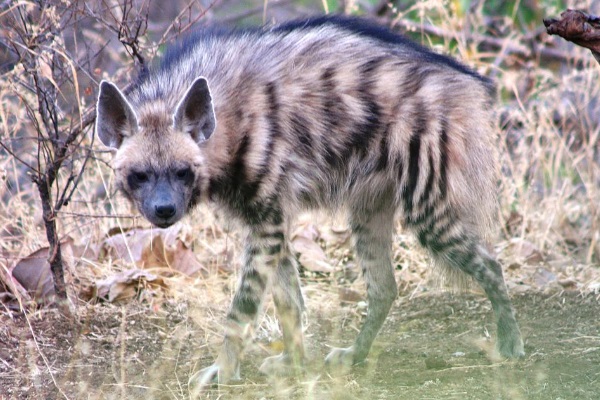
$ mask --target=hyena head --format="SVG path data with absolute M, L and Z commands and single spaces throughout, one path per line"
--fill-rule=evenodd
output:
M 206 79 L 201 77 L 195 80 L 176 107 L 169 109 L 163 100 L 142 101 L 134 108 L 116 86 L 106 81 L 101 82 L 97 106 L 96 132 L 103 144 L 117 150 L 113 161 L 117 186 L 135 205 L 144 217 L 158 227 L 165 228 L 180 220 L 192 206 L 198 202 L 201 192 L 201 177 L 203 169 L 203 158 L 200 144 L 209 138 L 215 129 L 216 125 L 211 96 Z

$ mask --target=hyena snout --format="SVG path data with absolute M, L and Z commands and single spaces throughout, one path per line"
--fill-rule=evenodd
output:
M 160 228 L 165 228 L 171 226 L 182 218 L 184 214 L 185 204 L 184 194 L 176 191 L 166 185 L 158 184 L 152 192 L 142 202 L 140 210 L 149 221 Z
M 177 222 L 181 217 L 181 213 L 175 202 L 169 201 L 170 200 L 162 201 L 160 200 L 154 201 L 150 199 L 144 206 L 144 216 L 153 224 L 161 228 L 165 228 L 170 226 Z
M 174 204 L 158 204 L 154 206 L 155 210 L 155 213 L 156 217 L 164 219 L 169 219 L 175 215 L 176 213 L 176 208 Z

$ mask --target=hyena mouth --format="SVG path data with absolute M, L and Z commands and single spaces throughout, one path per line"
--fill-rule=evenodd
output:
M 150 223 L 159 228 L 163 229 L 168 228 L 178 222 L 181 219 L 177 216 L 175 216 L 168 218 L 163 218 L 156 216 L 149 216 L 151 217 L 146 216 L 146 218 Z
M 148 219 L 151 223 L 157 227 L 162 229 L 169 228 L 180 220 L 181 219 L 176 216 L 175 216 L 171 218 L 148 218 Z
M 158 223 L 154 222 L 154 226 L 155 225 L 159 228 L 164 229 L 168 228 L 174 224 L 176 222 L 170 222 Z

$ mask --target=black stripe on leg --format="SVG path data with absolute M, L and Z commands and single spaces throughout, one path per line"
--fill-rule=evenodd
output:
M 268 239 L 273 238 L 271 239 L 276 239 L 281 242 L 285 241 L 284 240 L 284 233 L 281 231 L 276 231 L 274 232 L 260 232 L 258 236 L 263 239 Z
M 246 316 L 251 318 L 255 316 L 257 312 L 261 298 L 266 286 L 264 281 L 257 271 L 253 270 L 244 273 L 241 285 L 234 298 L 232 309 L 229 316 L 230 318 L 239 322 L 239 317 Z
M 462 270 L 469 274 L 474 276 L 475 271 L 473 271 L 472 266 L 473 261 L 477 254 L 476 250 L 475 245 L 471 245 L 467 248 L 460 248 L 451 250 L 446 252 L 447 256 L 454 265 L 458 267 Z M 475 276 L 476 280 L 479 277 Z
M 247 261 L 249 261 L 255 257 L 259 254 L 260 254 L 260 250 L 258 247 L 254 246 L 249 246 L 246 250 L 246 256 L 250 259 Z
M 467 239 L 464 235 L 460 235 L 458 236 L 449 238 L 443 241 L 435 239 L 428 241 L 427 248 L 431 250 L 434 254 L 440 254 L 446 251 L 450 248 L 458 246 L 464 244 Z
M 267 255 L 275 255 L 280 253 L 282 248 L 281 244 L 278 243 L 278 244 L 267 246 L 265 251 Z

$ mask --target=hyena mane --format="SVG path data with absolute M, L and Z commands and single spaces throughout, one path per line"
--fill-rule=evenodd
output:
M 357 257 L 367 284 L 369 311 L 364 325 L 353 347 L 333 350 L 326 360 L 331 364 L 349 364 L 363 361 L 397 293 L 391 261 L 391 246 L 395 217 L 418 238 L 420 244 L 429 251 L 436 265 L 476 280 L 490 297 L 498 322 L 498 350 L 505 356 L 523 355 L 523 344 L 498 263 L 482 245 L 492 229 L 496 213 L 496 168 L 493 122 L 494 87 L 491 81 L 451 58 L 430 51 L 385 28 L 359 18 L 319 17 L 267 27 L 239 30 L 203 28 L 169 48 L 161 64 L 144 77 L 127 99 L 112 83 L 102 82 L 98 102 L 97 132 L 102 142 L 116 149 L 114 164 L 117 185 L 149 221 L 162 228 L 174 224 L 201 200 L 214 201 L 249 228 L 240 285 L 230 310 L 224 344 L 215 365 L 202 372 L 203 381 L 217 375 L 222 382 L 237 376 L 244 326 L 254 321 L 266 288 L 271 286 L 284 336 L 284 355 L 266 360 L 262 370 L 278 372 L 280 364 L 298 366 L 304 356 L 299 316 L 303 307 L 295 263 L 287 241 L 289 223 L 300 210 L 319 208 L 347 211 Z

